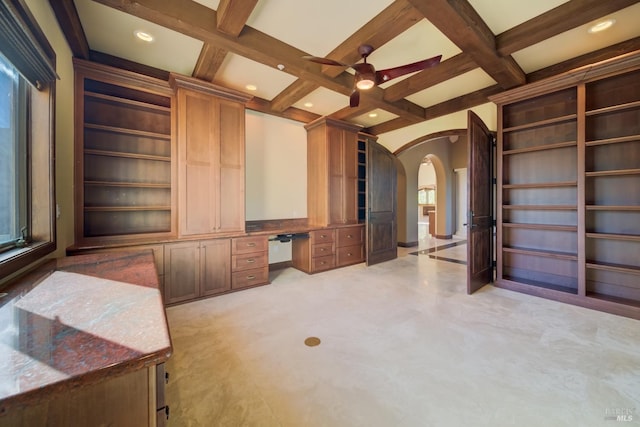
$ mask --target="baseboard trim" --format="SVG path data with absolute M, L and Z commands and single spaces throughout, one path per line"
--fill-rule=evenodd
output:
M 411 247 L 415 247 L 419 245 L 419 242 L 415 241 L 416 242 L 399 242 L 396 244 L 400 247 L 407 247 L 405 248 Z
M 293 267 L 293 265 L 292 261 L 285 261 L 281 262 L 269 264 L 269 271 L 274 271 L 284 269 L 286 268 Z

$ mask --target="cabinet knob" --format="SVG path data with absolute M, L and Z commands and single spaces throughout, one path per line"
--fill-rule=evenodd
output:
M 325 234 L 321 234 L 320 237 L 321 239 L 325 239 L 327 236 Z
M 320 264 L 323 265 L 327 263 L 325 261 L 321 261 Z
M 350 234 L 349 233 L 346 237 L 350 239 L 352 238 L 352 235 Z
M 347 253 L 347 257 L 348 255 L 349 257 L 353 255 L 351 253 Z
M 325 248 L 320 248 L 320 250 L 319 248 L 320 252 L 324 252 L 325 250 Z
M 254 275 L 248 275 L 247 278 L 248 280 L 252 280 L 256 278 L 256 276 Z

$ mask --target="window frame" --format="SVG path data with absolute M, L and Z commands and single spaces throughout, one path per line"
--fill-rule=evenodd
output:
M 0 284 L 22 269 L 44 258 L 56 250 L 55 197 L 55 85 L 57 77 L 55 70 L 56 55 L 36 21 L 22 0 L 0 0 L 0 44 L 3 54 L 14 66 L 31 87 L 27 90 L 26 137 L 27 170 L 26 175 L 26 203 L 28 231 L 26 243 L 0 252 Z

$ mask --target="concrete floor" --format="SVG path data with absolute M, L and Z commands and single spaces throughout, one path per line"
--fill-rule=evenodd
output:
M 311 276 L 290 268 L 271 273 L 271 285 L 173 307 L 167 310 L 175 353 L 166 365 L 172 376 L 166 394 L 172 411 L 169 426 L 530 426 L 613 426 L 618 413 L 631 414 L 632 421 L 620 425 L 640 425 L 640 322 L 487 286 L 472 296 L 465 295 L 466 265 L 432 258 L 425 254 L 409 255 L 418 248 L 400 249 L 398 259 L 370 267 L 362 264 Z M 322 340 L 315 348 L 304 345 L 309 336 Z M 426 238 L 421 247 L 443 243 Z

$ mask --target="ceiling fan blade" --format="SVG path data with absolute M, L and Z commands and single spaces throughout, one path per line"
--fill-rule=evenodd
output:
M 434 66 L 440 63 L 442 55 L 439 55 L 428 59 L 405 65 L 378 71 L 376 73 L 376 83 L 379 84 L 384 83 L 392 79 L 414 72 L 423 70 Z
M 354 108 L 359 106 L 360 94 L 358 90 L 356 89 L 355 88 L 350 96 L 350 107 Z
M 313 56 L 307 55 L 308 56 L 303 56 L 303 59 L 309 60 L 309 61 L 325 65 L 348 67 L 351 65 L 346 64 L 327 58 Z

